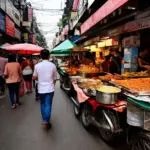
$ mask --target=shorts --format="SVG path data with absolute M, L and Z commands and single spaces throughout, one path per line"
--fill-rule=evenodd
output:
M 32 74 L 30 75 L 23 75 L 24 81 L 32 81 Z

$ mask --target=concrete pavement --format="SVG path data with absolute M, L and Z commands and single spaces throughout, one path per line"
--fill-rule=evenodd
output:
M 65 93 L 60 89 L 57 83 L 55 95 L 53 103 L 52 124 L 53 125 L 51 130 L 47 131 L 42 127 L 41 122 L 40 110 L 39 103 L 34 100 L 34 94 L 28 95 L 24 97 L 21 101 L 24 102 L 22 106 L 15 110 L 11 110 L 9 106 L 9 102 L 8 97 L 0 98 L 0 150 L 115 150 L 104 143 L 96 132 L 87 132 L 82 126 L 79 120 L 76 119 L 73 112 L 73 105 L 71 101 Z M 123 150 L 119 148 L 118 150 Z

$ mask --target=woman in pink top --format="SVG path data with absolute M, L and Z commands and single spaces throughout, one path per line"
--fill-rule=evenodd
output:
M 12 54 L 11 53 L 8 57 L 8 62 L 5 67 L 4 75 L 6 79 L 6 82 L 8 86 L 10 99 L 12 107 L 12 109 L 16 108 L 17 105 L 20 105 L 19 98 L 19 85 L 21 80 L 22 72 L 20 64 L 17 62 L 16 61 L 16 56 Z M 15 97 L 16 94 L 16 102 L 14 98 Z

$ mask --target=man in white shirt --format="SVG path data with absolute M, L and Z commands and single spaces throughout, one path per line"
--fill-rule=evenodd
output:
M 49 126 L 50 124 L 51 111 L 52 107 L 52 102 L 54 94 L 54 87 L 56 82 L 57 76 L 57 71 L 55 65 L 53 63 L 49 62 L 49 56 L 50 58 L 49 51 L 47 50 L 42 50 L 41 53 L 41 57 L 43 61 L 35 65 L 35 69 L 34 71 L 33 78 L 34 80 L 38 80 L 38 92 L 40 97 L 41 105 L 41 111 L 43 122 L 43 123 L 45 126 Z

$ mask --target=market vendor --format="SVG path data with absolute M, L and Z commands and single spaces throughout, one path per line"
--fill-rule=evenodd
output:
M 138 71 L 141 71 L 150 70 L 150 63 L 148 62 L 147 62 L 146 58 L 149 54 L 148 48 L 144 48 L 140 53 L 138 59 Z
M 69 62 L 69 66 L 78 67 L 79 67 L 80 63 L 81 64 L 79 59 L 78 56 L 72 56 L 70 61 Z
M 86 65 L 95 65 L 95 62 L 93 57 L 90 52 L 86 52 L 84 56 L 84 58 L 83 56 L 81 62 L 85 64 Z
M 105 59 L 102 64 L 102 70 L 105 72 L 110 72 L 110 66 L 111 62 L 110 58 L 111 60 L 111 55 L 107 55 L 106 57 L 105 55 Z
M 112 49 L 110 55 L 111 55 L 110 62 L 111 60 L 110 67 L 110 73 L 114 74 L 115 73 L 120 74 L 121 72 L 121 57 L 120 52 L 116 49 Z

